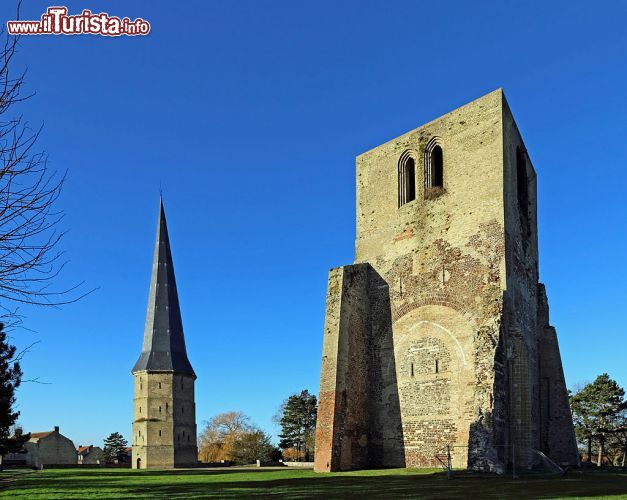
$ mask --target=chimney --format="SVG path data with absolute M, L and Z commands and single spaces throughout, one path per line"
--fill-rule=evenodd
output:
M 55 432 L 58 433 L 59 433 L 59 426 L 55 426 L 54 429 Z

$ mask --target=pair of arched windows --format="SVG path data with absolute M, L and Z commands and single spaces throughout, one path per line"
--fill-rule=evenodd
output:
M 444 173 L 443 154 L 442 148 L 435 137 L 427 145 L 425 149 L 424 162 L 424 179 L 425 195 L 435 188 L 439 189 L 443 188 Z M 416 161 L 410 152 L 406 152 L 401 157 L 399 161 L 398 174 L 398 187 L 399 185 L 398 197 L 399 207 L 416 199 Z

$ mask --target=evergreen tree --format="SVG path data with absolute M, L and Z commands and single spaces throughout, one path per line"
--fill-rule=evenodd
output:
M 103 460 L 107 463 L 119 463 L 125 460 L 126 453 L 125 449 L 128 447 L 128 442 L 120 433 L 114 432 L 104 441 Z
M 608 438 L 617 432 L 620 425 L 619 418 L 622 413 L 627 407 L 627 403 L 624 399 L 625 391 L 607 374 L 602 374 L 596 378 L 594 382 L 588 385 L 571 397 L 570 401 L 577 437 L 587 443 L 588 461 L 591 461 L 592 445 L 594 439 L 598 444 L 597 466 L 601 466 Z
M 12 452 L 21 451 L 23 443 L 29 439 L 30 435 L 22 435 L 20 428 L 12 432 L 13 427 L 20 413 L 14 410 L 15 398 L 15 391 L 21 382 L 22 372 L 20 366 L 19 361 L 16 357 L 16 347 L 9 344 L 6 334 L 4 330 L 4 325 L 0 322 L 0 465 L 1 463 L 1 457 Z
M 614 465 L 624 467 L 627 465 L 627 407 L 620 414 L 617 419 L 615 430 L 608 441 L 608 446 L 613 454 L 612 461 Z
M 280 440 L 279 447 L 283 449 L 294 448 L 297 450 L 297 455 L 299 461 L 302 457 L 306 461 L 312 460 L 314 449 L 314 437 L 317 413 L 317 400 L 316 396 L 309 393 L 308 390 L 304 390 L 299 394 L 292 395 L 283 403 L 277 416 L 282 431 L 279 435 Z

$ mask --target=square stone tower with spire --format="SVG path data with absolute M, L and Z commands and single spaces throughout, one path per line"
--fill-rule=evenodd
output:
M 536 174 L 503 92 L 499 89 L 357 157 L 355 263 L 329 271 L 316 440 L 315 471 L 332 471 L 373 467 L 413 467 L 438 466 L 450 449 L 454 466 L 499 472 L 515 463 L 517 467 L 530 467 L 539 462 L 543 453 L 558 463 L 577 463 L 577 449 L 555 329 L 550 324 L 546 292 L 539 280 L 536 198 Z
M 163 203 L 161 199 L 159 210 L 159 215 L 142 351 L 132 371 L 134 382 L 132 468 L 167 468 L 193 466 L 197 463 L 197 450 L 194 387 L 196 376 L 187 356 L 173 263 Z

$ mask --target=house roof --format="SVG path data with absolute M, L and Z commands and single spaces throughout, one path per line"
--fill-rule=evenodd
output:
M 163 201 L 160 201 L 158 227 L 153 260 L 153 264 L 143 342 L 141 354 L 132 371 L 134 373 L 140 371 L 161 371 L 195 375 L 187 356 L 172 256 L 171 252 Z
M 90 452 L 91 446 L 80 446 L 77 448 L 77 452 L 80 456 L 80 454 L 85 454 Z
M 45 432 L 31 433 L 31 435 L 30 440 L 39 439 L 46 437 L 55 432 L 53 431 L 47 431 Z

